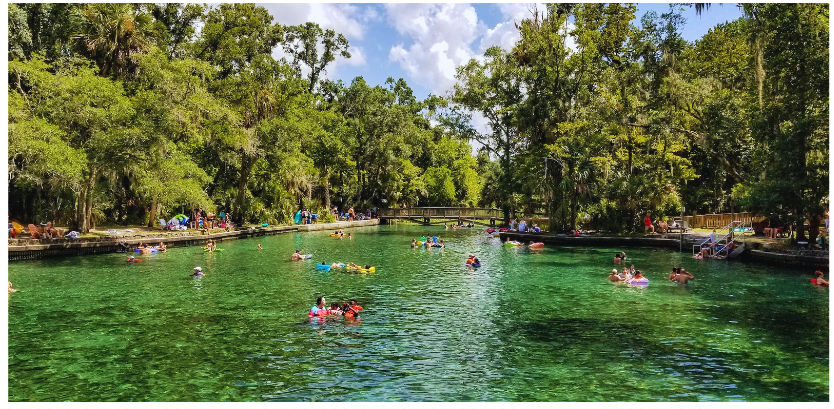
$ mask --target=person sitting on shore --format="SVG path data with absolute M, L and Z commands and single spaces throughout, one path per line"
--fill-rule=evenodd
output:
M 194 273 L 190 276 L 197 277 L 201 277 L 206 275 L 202 272 L 202 271 L 201 267 L 195 267 L 194 269 Z
M 312 318 L 313 317 L 322 317 L 326 316 L 328 312 L 325 306 L 326 302 L 325 297 L 321 296 L 322 297 L 317 297 L 316 301 L 316 305 L 312 307 L 308 313 L 308 317 Z
M 617 282 L 622 281 L 622 280 L 618 274 L 616 269 L 612 269 L 612 271 L 610 275 L 608 277 L 609 280 L 613 282 Z
M 291 257 L 291 261 L 294 261 L 303 260 L 300 249 L 297 249 L 295 253 L 293 253 Z

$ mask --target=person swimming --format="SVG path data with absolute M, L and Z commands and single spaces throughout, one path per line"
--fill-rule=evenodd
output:
M 189 276 L 195 277 L 199 277 L 204 276 L 206 275 L 202 272 L 201 266 L 200 268 L 199 266 L 194 268 L 194 273 Z
M 128 259 L 127 262 L 130 263 L 136 263 L 141 262 L 141 259 L 138 259 L 131 255 Z
M 613 282 L 618 282 L 622 281 L 621 277 L 618 274 L 616 269 L 612 269 L 612 271 L 610 275 L 608 277 L 609 280 Z

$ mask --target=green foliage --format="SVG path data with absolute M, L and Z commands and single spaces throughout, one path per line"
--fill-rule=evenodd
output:
M 701 213 L 748 210 L 812 224 L 812 236 L 828 204 L 829 129 L 828 118 L 828 8 L 819 4 L 744 4 L 745 18 L 716 26 L 695 43 L 687 43 L 680 34 L 685 22 L 679 5 L 637 18 L 634 4 L 554 4 L 517 24 L 520 39 L 510 51 L 495 47 L 457 68 L 457 81 L 449 100 L 432 95 L 421 102 L 402 78 L 374 86 L 358 76 L 347 85 L 326 79 L 327 69 L 337 57 L 351 58 L 345 36 L 312 23 L 286 27 L 275 23 L 265 8 L 249 4 L 224 4 L 214 7 L 180 4 L 9 4 L 9 212 L 19 219 L 53 219 L 84 231 L 96 223 L 148 223 L 195 206 L 230 211 L 237 222 L 286 223 L 300 207 L 316 209 L 324 222 L 331 220 L 327 208 L 363 208 L 409 205 L 501 207 L 507 220 L 514 215 L 546 215 L 552 230 L 591 228 L 617 232 L 640 230 L 641 217 L 678 214 L 682 207 Z M 280 45 L 292 61 L 275 60 L 271 52 Z M 472 118 L 483 117 L 488 129 L 475 129 Z

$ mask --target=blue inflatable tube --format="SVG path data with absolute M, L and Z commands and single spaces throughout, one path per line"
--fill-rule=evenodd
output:
M 137 249 L 139 248 L 135 249 L 136 254 L 141 252 L 141 249 Z M 154 253 L 158 252 L 158 250 L 156 249 L 151 249 L 151 252 Z
M 317 264 L 316 267 L 317 270 L 324 271 L 329 271 L 331 270 L 331 266 L 327 264 Z

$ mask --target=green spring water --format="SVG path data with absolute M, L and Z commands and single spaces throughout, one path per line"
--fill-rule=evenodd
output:
M 126 253 L 9 263 L 9 279 L 20 292 L 9 295 L 9 401 L 829 401 L 829 292 L 808 283 L 812 272 L 732 261 L 698 261 L 667 249 L 546 247 L 543 251 L 506 247 L 479 229 L 447 230 L 412 226 L 352 228 L 353 240 L 331 238 L 328 231 L 219 242 L 222 253 L 205 253 L 198 247 L 170 249 L 167 253 L 142 256 L 142 264 L 126 264 Z M 355 298 L 365 309 L 357 321 L 332 320 L 311 322 L 305 315 L 320 294 L 330 302 Z M 626 250 L 631 262 L 652 281 L 645 289 L 607 282 L 614 252 Z M 319 261 L 376 265 L 376 274 L 315 271 Z M 410 249 L 411 239 L 427 233 L 439 235 L 449 246 L 444 249 Z M 683 288 L 666 280 L 672 266 L 685 266 L 697 279 Z M 291 262 L 288 258 L 296 248 L 314 255 L 313 261 Z M 477 254 L 484 267 L 472 270 L 462 265 L 468 254 Z M 194 266 L 202 266 L 205 278 L 188 278 Z

